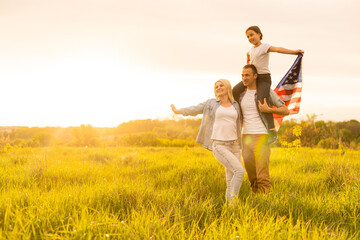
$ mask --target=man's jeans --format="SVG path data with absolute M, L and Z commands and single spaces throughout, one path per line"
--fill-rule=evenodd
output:
M 243 134 L 243 149 L 242 154 L 245 166 L 249 180 L 251 184 L 252 191 L 255 193 L 262 192 L 269 192 L 271 188 L 269 170 L 270 147 L 267 143 L 268 134 Z
M 241 150 L 238 141 L 220 141 L 214 140 L 212 144 L 213 153 L 216 159 L 225 167 L 226 173 L 227 190 L 226 191 L 226 200 L 229 202 L 237 198 L 242 184 L 243 177 L 245 173 L 244 167 L 242 165 L 240 160 L 241 154 Z

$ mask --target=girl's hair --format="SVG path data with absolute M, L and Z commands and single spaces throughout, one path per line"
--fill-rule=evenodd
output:
M 230 82 L 226 79 L 221 79 L 217 80 L 214 84 L 214 88 L 215 96 L 218 97 L 216 93 L 216 83 L 219 82 L 223 83 L 226 88 L 228 92 L 228 95 L 229 99 L 234 100 L 234 98 L 232 92 L 232 87 Z
M 261 34 L 260 39 L 261 41 L 263 37 L 263 35 L 259 27 L 257 26 L 250 26 L 246 31 L 245 33 L 250 30 L 252 30 L 258 34 Z

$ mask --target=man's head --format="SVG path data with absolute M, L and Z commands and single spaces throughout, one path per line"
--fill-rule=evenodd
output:
M 251 90 L 256 90 L 256 86 L 257 70 L 255 66 L 251 64 L 248 64 L 243 67 L 242 75 L 242 79 L 244 86 Z

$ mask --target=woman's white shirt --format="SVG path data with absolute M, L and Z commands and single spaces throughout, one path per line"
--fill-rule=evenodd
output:
M 213 140 L 230 141 L 238 139 L 236 122 L 238 119 L 238 115 L 236 110 L 232 104 L 230 107 L 224 107 L 220 105 L 216 111 L 215 115 L 215 119 L 211 139 Z

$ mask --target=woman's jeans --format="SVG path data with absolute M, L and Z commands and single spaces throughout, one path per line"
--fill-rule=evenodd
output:
M 227 188 L 225 197 L 228 202 L 230 202 L 238 197 L 245 171 L 240 161 L 241 151 L 239 144 L 237 140 L 233 141 L 222 141 L 214 140 L 212 144 L 212 150 L 215 157 L 225 168 L 226 172 L 226 176 Z

